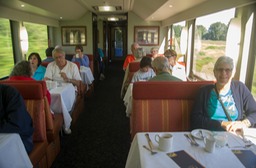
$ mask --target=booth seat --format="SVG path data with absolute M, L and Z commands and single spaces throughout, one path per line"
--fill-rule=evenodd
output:
M 32 151 L 30 152 L 29 157 L 33 165 L 33 167 L 47 167 L 47 162 L 46 151 L 48 144 L 47 140 L 46 127 L 46 120 L 44 108 L 45 108 L 44 103 L 44 95 L 42 85 L 38 83 L 17 83 L 9 81 L 1 81 L 0 80 L 1 84 L 6 84 L 15 87 L 21 94 L 25 102 L 28 111 L 33 121 L 33 129 L 34 127 L 33 140 L 34 146 Z
M 0 81 L 0 83 L 10 85 L 18 89 L 18 90 L 21 94 L 25 100 L 28 110 L 29 112 L 32 105 L 33 106 L 34 108 L 38 106 L 34 106 L 30 103 L 32 102 L 28 100 L 27 99 L 32 96 L 28 96 L 28 94 L 37 94 L 37 92 L 41 90 L 40 89 L 36 90 L 30 90 L 30 86 L 39 85 L 41 85 L 41 89 L 43 94 L 43 111 L 45 114 L 45 123 L 43 124 L 38 124 L 41 125 L 45 129 L 47 140 L 47 146 L 45 147 L 46 151 L 46 155 L 47 167 L 50 167 L 53 162 L 57 156 L 60 150 L 60 139 L 59 134 L 63 124 L 63 115 L 59 113 L 54 113 L 56 114 L 52 115 L 47 97 L 46 98 L 46 93 L 47 89 L 45 81 L 25 80 L 6 80 L 4 81 Z M 28 88 L 22 88 L 19 86 L 25 86 Z M 44 120 L 40 121 L 41 122 Z
M 199 89 L 200 88 L 205 85 L 215 83 L 212 81 L 191 82 L 187 82 L 161 81 L 162 82 L 155 81 L 149 81 L 145 82 L 135 82 L 133 85 L 133 94 L 132 111 L 130 119 L 130 129 L 132 139 L 137 132 L 147 132 L 184 131 L 190 131 L 190 114 L 194 101 L 196 95 Z
M 124 97 L 128 87 L 131 82 L 132 79 L 135 72 L 137 72 L 140 68 L 140 62 L 136 61 L 132 62 L 130 62 L 128 67 L 126 69 L 122 85 L 121 94 L 121 98 L 123 98 Z

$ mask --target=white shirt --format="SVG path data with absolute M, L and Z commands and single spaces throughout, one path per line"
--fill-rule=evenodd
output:
M 68 78 L 70 79 L 81 80 L 81 78 L 77 65 L 67 60 L 67 64 L 65 66 L 62 70 L 60 70 L 55 61 L 48 64 L 47 68 L 46 69 L 45 77 L 56 81 L 65 82 L 63 78 L 61 77 L 60 72 L 65 72 Z
M 185 70 L 185 67 L 182 65 L 178 63 L 176 63 L 176 65 L 174 67 L 170 66 L 171 72 L 172 70 L 172 75 L 184 81 L 187 81 Z

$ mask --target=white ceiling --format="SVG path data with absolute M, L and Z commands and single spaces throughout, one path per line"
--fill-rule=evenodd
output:
M 0 5 L 13 9 L 23 11 L 41 16 L 52 19 L 60 20 L 60 16 L 64 20 L 76 20 L 82 17 L 86 12 L 90 11 L 100 16 L 107 15 L 113 15 L 124 14 L 131 11 L 143 19 L 149 21 L 161 21 L 170 17 L 178 13 L 193 7 L 208 0 L 0 0 Z M 94 10 L 91 6 L 99 6 L 102 5 L 121 6 L 123 10 L 113 13 L 104 12 L 106 13 L 100 13 Z M 24 7 L 20 7 L 23 3 Z M 172 7 L 168 6 L 172 5 Z

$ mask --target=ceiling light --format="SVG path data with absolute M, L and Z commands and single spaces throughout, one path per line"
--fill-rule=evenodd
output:
M 103 12 L 111 12 L 115 11 L 122 10 L 122 7 L 120 6 L 95 6 L 91 7 L 96 11 Z
M 22 9 L 24 7 L 26 6 L 23 4 L 21 4 Z
M 169 5 L 170 8 L 174 7 L 172 6 L 174 5 Z
M 113 6 L 99 6 L 99 11 L 116 11 L 115 7 Z
M 111 21 L 117 21 L 120 20 L 116 17 L 110 17 L 106 20 Z

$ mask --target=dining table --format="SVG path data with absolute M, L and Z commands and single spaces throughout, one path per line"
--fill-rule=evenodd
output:
M 70 83 L 64 83 L 58 82 L 57 87 L 54 88 L 50 88 L 49 91 L 51 95 L 51 103 L 50 107 L 53 112 L 56 113 L 61 113 L 63 114 L 64 124 L 64 128 L 70 128 L 72 119 L 70 113 L 73 108 L 74 103 L 76 98 L 76 88 Z
M 93 83 L 94 79 L 93 73 L 92 72 L 90 68 L 89 67 L 81 66 L 80 68 L 80 72 L 81 78 L 83 83 L 87 85 L 87 90 L 89 89 L 89 85 L 91 85 Z
M 33 166 L 26 151 L 23 143 L 21 139 L 19 134 L 15 133 L 0 133 L 0 167 L 3 168 L 32 168 Z
M 126 108 L 125 113 L 126 111 L 126 116 L 129 117 L 130 117 L 130 116 L 132 112 L 132 95 L 133 83 L 130 83 L 126 91 L 124 98 L 123 97 L 124 104 Z
M 227 137 L 227 144 L 222 147 L 216 147 L 214 152 L 210 153 L 205 150 L 205 143 L 203 139 L 194 138 L 198 145 L 192 145 L 188 138 L 185 135 L 191 134 L 191 132 L 167 132 L 172 134 L 173 138 L 172 144 L 170 148 L 165 152 L 158 149 L 158 144 L 155 139 L 156 135 L 162 134 L 166 132 L 140 132 L 136 134 L 132 142 L 126 163 L 126 168 L 154 168 L 158 167 L 165 168 L 187 167 L 183 164 L 188 164 L 188 162 L 195 164 L 199 164 L 200 166 L 191 166 L 194 167 L 200 167 L 213 168 L 220 167 L 218 168 L 234 167 L 238 168 L 249 167 L 247 166 L 254 168 L 256 165 L 256 142 L 251 141 L 234 133 L 226 132 L 225 131 L 221 132 L 215 131 L 217 132 L 212 132 L 212 136 L 223 134 Z M 152 156 L 151 152 L 143 147 L 144 145 L 149 147 L 147 138 L 145 137 L 146 133 L 148 133 L 150 138 L 153 145 L 153 151 L 155 152 Z M 192 161 L 188 158 L 193 158 Z M 245 145 L 249 143 L 251 145 Z

